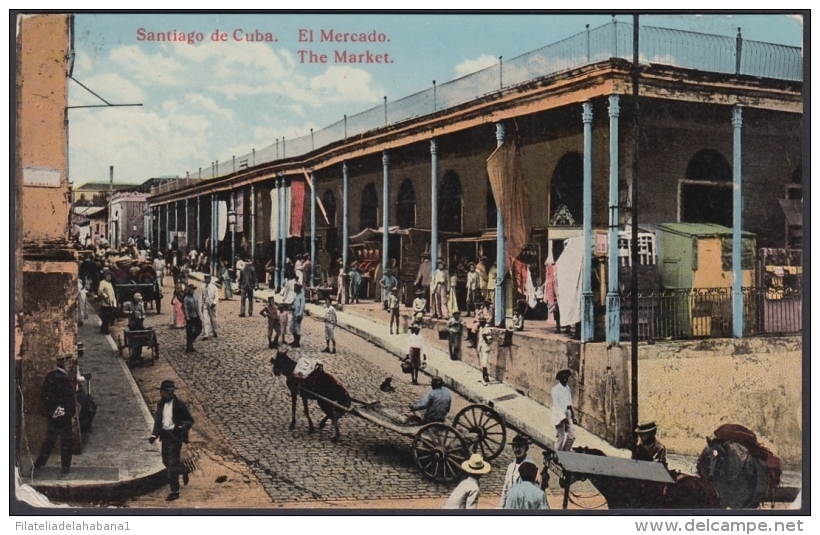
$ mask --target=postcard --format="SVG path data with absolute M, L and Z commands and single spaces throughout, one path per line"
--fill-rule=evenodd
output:
M 804 11 L 747 13 L 450 12 L 444 13 L 17 13 L 15 68 L 15 443 L 16 499 L 28 507 L 110 508 L 118 514 L 199 509 L 241 514 L 456 511 L 503 514 L 511 509 L 549 509 L 551 513 L 693 513 L 669 530 L 698 531 L 699 516 L 727 510 L 785 525 L 777 511 L 801 507 L 809 440 L 804 349 L 803 167 L 809 123 L 804 117 Z M 117 523 L 64 529 L 129 529 Z M 658 531 L 667 527 L 625 524 L 622 529 Z

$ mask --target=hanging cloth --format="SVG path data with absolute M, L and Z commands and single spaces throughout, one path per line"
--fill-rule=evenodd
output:
M 294 178 L 291 182 L 291 209 L 289 237 L 301 237 L 304 217 L 304 213 L 306 186 L 305 181 Z
M 528 306 L 534 310 L 537 304 L 536 293 L 536 289 L 533 281 L 531 269 L 527 265 L 526 278 L 526 293 Z
M 548 256 L 545 265 L 544 299 L 551 309 L 556 304 L 557 300 L 556 275 L 556 268 L 553 253 L 552 240 L 548 240 Z

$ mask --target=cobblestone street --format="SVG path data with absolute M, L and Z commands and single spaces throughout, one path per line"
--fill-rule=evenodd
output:
M 434 483 L 422 475 L 413 459 L 411 439 L 381 428 L 361 418 L 346 416 L 340 420 L 341 440 L 336 445 L 330 441 L 330 425 L 310 435 L 300 400 L 297 406 L 297 425 L 294 431 L 287 430 L 290 420 L 290 395 L 283 378 L 274 377 L 269 360 L 276 352 L 267 348 L 266 320 L 258 314 L 261 304 L 255 303 L 254 317 L 238 317 L 239 300 L 221 301 L 218 306 L 219 339 L 196 340 L 196 353 L 185 353 L 185 330 L 170 328 L 170 288 L 166 287 L 162 314 L 147 313 L 146 325 L 154 327 L 158 334 L 161 358 L 168 361 L 208 416 L 261 483 L 274 503 L 325 502 L 359 500 L 396 500 L 399 508 L 402 500 L 423 501 L 426 507 L 440 507 L 455 485 Z M 339 328 L 336 332 L 338 351 L 336 355 L 321 353 L 325 345 L 321 321 L 309 317 L 304 320 L 302 348 L 288 350 L 291 355 L 310 354 L 321 359 L 327 371 L 334 375 L 356 399 L 380 401 L 385 406 L 409 415 L 408 406 L 429 390 L 429 377 L 421 375 L 419 386 L 412 386 L 400 370 L 396 357 Z M 482 479 L 482 507 L 495 507 L 502 484 L 504 469 L 512 459 L 511 451 L 506 451 L 493 463 L 493 471 Z M 385 394 L 377 388 L 388 375 L 394 377 L 395 392 Z M 324 415 L 314 401 L 309 404 L 312 419 L 316 425 Z M 469 402 L 455 394 L 451 417 Z

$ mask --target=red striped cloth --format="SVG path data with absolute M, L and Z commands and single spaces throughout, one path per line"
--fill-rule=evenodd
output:
M 304 215 L 304 210 L 306 187 L 304 180 L 294 179 L 291 183 L 291 225 L 290 236 L 302 236 L 302 231 Z
M 547 303 L 551 305 L 557 302 L 556 275 L 556 267 L 554 263 L 547 263 L 546 267 L 544 299 Z

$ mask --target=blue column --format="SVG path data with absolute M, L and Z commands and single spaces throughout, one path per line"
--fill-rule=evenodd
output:
M 177 238 L 177 247 L 179 247 L 178 232 L 179 232 L 178 217 L 178 201 L 174 201 L 174 212 L 175 218 L 174 216 L 175 225 L 174 227 L 175 231 L 175 235 Z
M 584 245 L 584 257 L 582 287 L 581 341 L 586 342 L 591 341 L 593 337 L 594 313 L 593 308 L 593 296 L 591 288 L 592 236 L 592 108 L 591 102 L 584 102 L 582 118 L 584 126 L 583 187 L 583 223 Z
M 218 252 L 218 202 L 216 194 L 211 194 L 211 208 L 212 206 L 211 215 L 211 253 L 213 270 L 214 274 L 219 265 Z
M 343 233 L 342 254 L 343 264 L 342 269 L 346 271 L 348 269 L 349 233 L 349 170 L 347 162 L 343 162 L 343 190 L 342 194 L 343 198 Z M 347 289 L 346 287 L 342 289 L 342 295 L 343 303 L 347 303 Z
M 503 219 L 501 206 L 497 205 L 497 250 L 496 259 L 497 273 L 495 297 L 495 326 L 503 326 L 506 315 L 506 302 L 504 288 L 504 282 L 506 270 L 506 249 L 505 244 Z M 501 146 L 504 142 L 505 132 L 503 121 L 496 123 L 496 130 L 497 146 Z
M 256 205 L 255 188 L 253 184 L 251 184 L 250 189 L 250 215 L 251 219 L 250 224 L 251 250 L 251 259 L 254 263 L 256 259 L 255 253 L 256 233 Z
M 312 171 L 311 174 L 311 220 L 310 255 L 311 266 L 309 283 L 311 287 L 315 287 L 315 275 L 314 277 L 316 262 L 316 223 L 317 195 L 316 191 L 317 185 L 315 175 Z
M 166 244 L 166 249 L 169 242 L 170 224 L 170 203 L 165 203 L 165 210 L 166 222 L 164 236 Z
M 733 277 L 732 292 L 733 314 L 733 336 L 740 339 L 743 335 L 743 326 L 744 322 L 743 311 L 743 298 L 742 287 L 743 281 L 741 260 L 742 256 L 742 173 L 741 142 L 742 110 L 741 106 L 735 106 L 732 111 L 733 139 L 733 220 L 732 249 L 732 267 Z
M 190 249 L 190 245 L 189 222 L 189 200 L 187 197 L 185 200 L 185 223 L 186 245 L 186 251 Z
M 438 148 L 436 139 L 431 139 L 430 152 L 431 150 L 431 247 L 430 254 L 432 266 L 436 266 L 438 258 L 438 202 L 437 198 L 438 188 Z
M 169 242 L 170 228 L 170 203 L 165 203 L 165 226 L 163 236 L 165 243 L 165 249 L 167 250 Z
M 608 275 L 606 309 L 606 340 L 609 345 L 616 344 L 620 341 L 620 314 L 619 277 L 618 269 L 619 265 L 618 235 L 619 227 L 619 95 L 611 95 L 609 98 L 610 134 L 610 167 L 609 214 Z
M 273 277 L 273 284 L 274 288 L 279 288 L 279 258 L 280 254 L 279 231 L 279 219 L 278 215 L 279 203 L 279 178 L 274 176 L 273 183 L 273 188 L 277 194 L 276 198 L 277 200 L 277 204 L 275 208 L 277 209 L 277 217 L 276 232 L 274 236 L 271 236 L 271 240 L 274 244 L 274 253 L 273 257 L 274 265 L 272 277 Z M 272 217 L 274 207 L 272 207 L 271 216 Z
M 284 200 L 285 188 L 284 186 L 285 182 L 284 177 L 279 177 L 278 182 L 278 205 L 279 209 L 278 216 L 278 231 L 277 252 L 278 258 L 277 267 L 279 275 L 279 285 L 283 285 L 285 281 L 286 270 L 285 269 L 285 238 L 286 234 L 284 228 L 285 215 L 284 210 L 285 205 Z
M 235 238 L 236 236 L 236 223 L 232 224 L 229 221 L 231 240 L 231 269 L 233 269 L 236 264 L 235 244 L 236 242 Z M 233 211 L 235 219 L 237 217 L 236 202 L 236 196 L 235 191 L 232 191 L 230 199 L 230 204 L 229 213 Z
M 196 208 L 197 212 L 196 221 L 196 230 L 197 242 L 195 245 L 198 249 L 203 246 L 201 238 L 201 213 L 200 196 L 197 196 L 196 201 Z M 199 252 L 205 252 L 204 250 Z
M 389 230 L 389 204 L 390 200 L 389 181 L 389 155 L 386 149 L 383 153 L 383 207 L 382 222 L 383 230 L 382 237 L 383 241 L 382 250 L 382 273 L 385 273 L 388 266 L 388 262 L 387 258 L 388 254 Z M 375 288 L 378 281 L 373 281 Z

